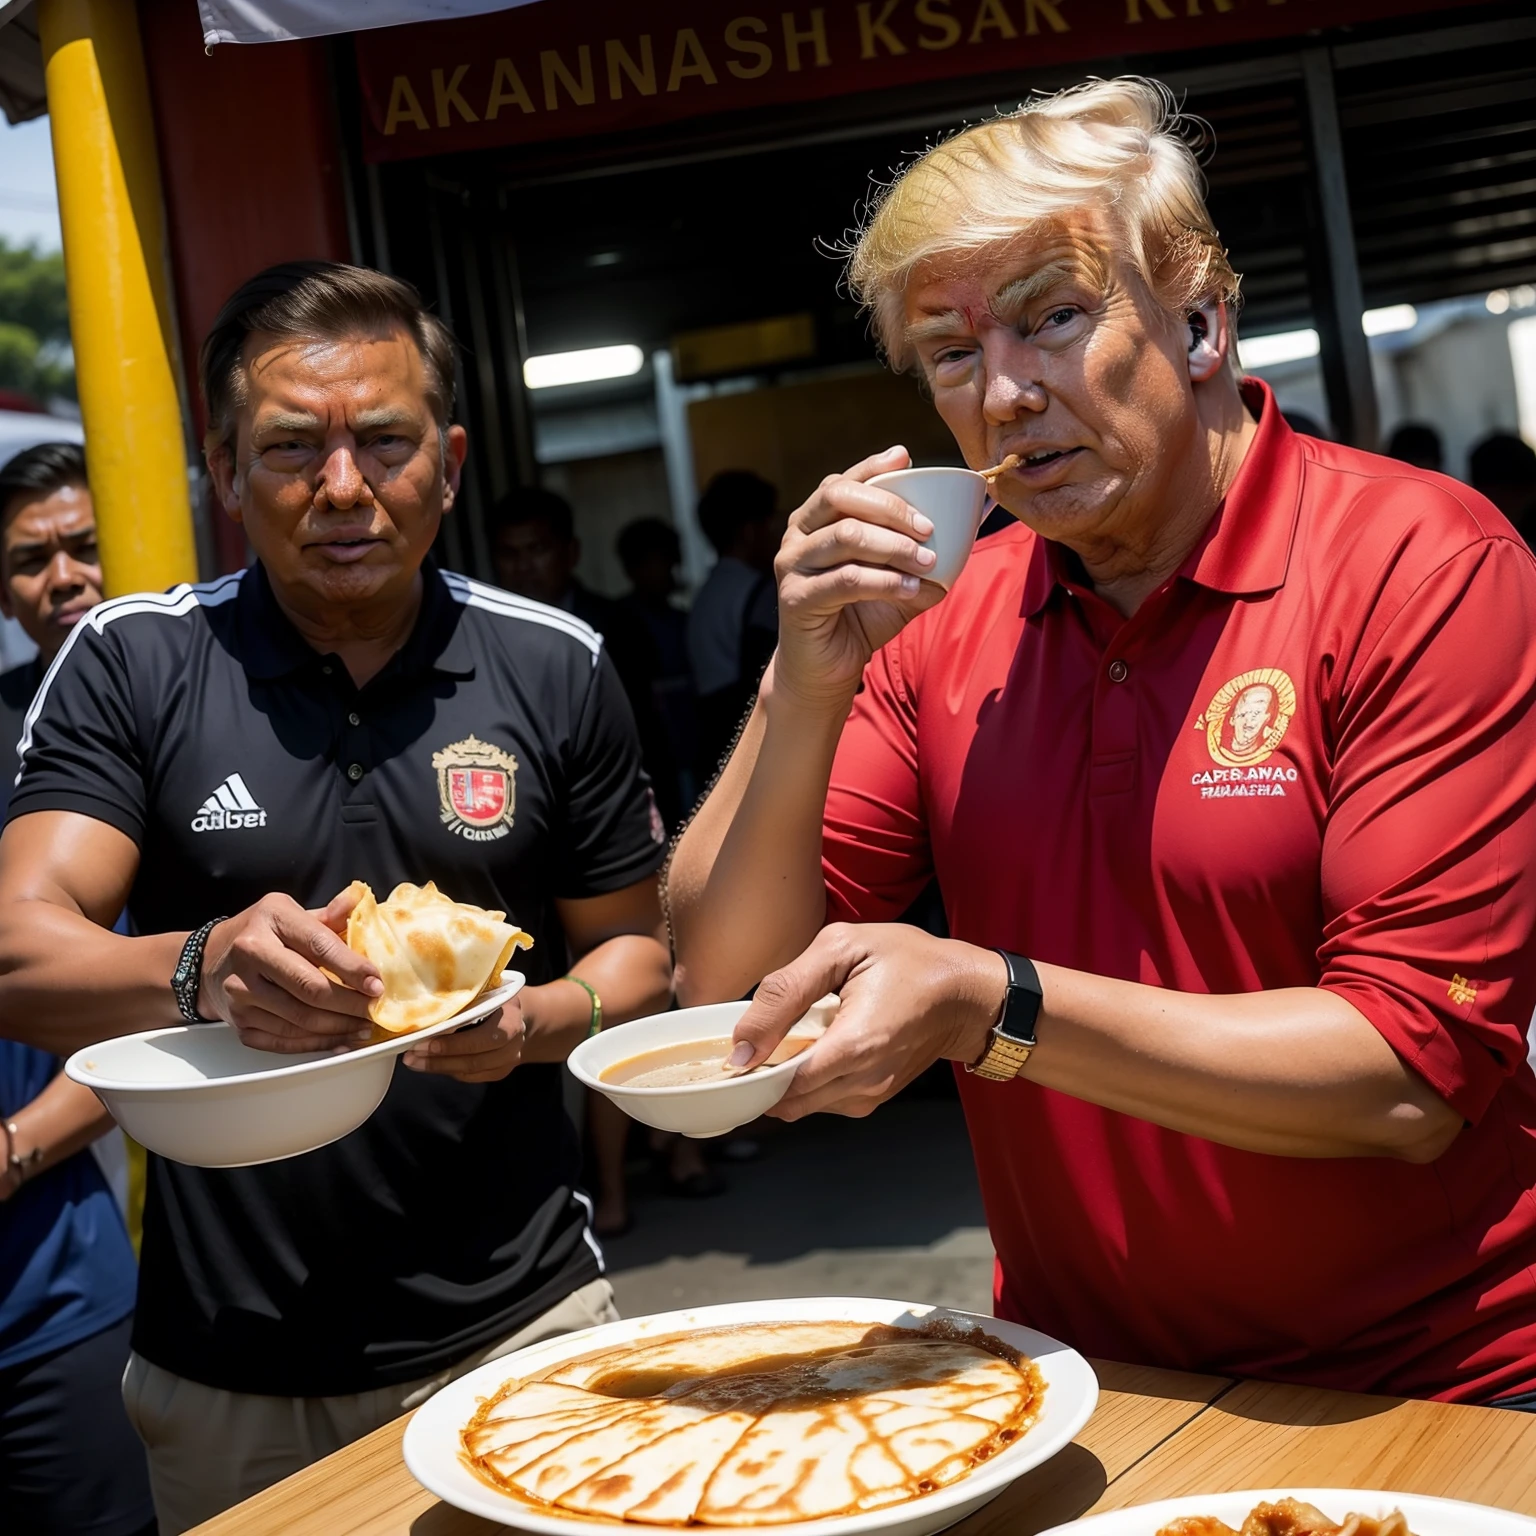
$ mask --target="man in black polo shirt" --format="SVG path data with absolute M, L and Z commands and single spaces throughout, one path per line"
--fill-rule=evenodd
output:
M 259 563 L 217 583 L 106 602 L 77 626 L 26 718 L 20 775 L 0 849 L 0 1015 L 7 1030 L 60 1053 L 101 1036 L 176 1022 L 171 973 L 206 940 L 195 1011 L 230 1021 L 249 1044 L 295 1051 L 358 1037 L 378 975 L 340 940 L 348 882 L 436 881 L 452 898 L 504 909 L 536 938 L 520 1008 L 408 1052 L 378 1113 L 344 1141 L 288 1162 L 216 1172 L 151 1160 L 138 1317 L 124 1397 L 148 1448 L 161 1530 L 178 1533 L 409 1407 L 454 1374 L 506 1348 L 613 1314 L 577 1173 L 576 1136 L 562 1109 L 558 1063 L 594 1025 L 664 1007 L 671 981 L 654 878 L 664 847 L 626 702 L 597 636 L 573 617 L 435 569 L 426 555 L 457 489 L 466 436 L 452 421 L 452 340 L 406 285 L 363 269 L 308 263 L 269 269 L 227 303 L 202 351 L 210 471 L 228 512 L 245 526 Z M 106 931 L 126 900 L 141 938 Z

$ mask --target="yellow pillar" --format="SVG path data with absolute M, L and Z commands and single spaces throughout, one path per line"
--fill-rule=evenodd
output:
M 145 67 L 134 0 L 39 0 L 38 8 L 59 198 L 76 374 L 108 594 L 159 589 L 197 577 L 196 558 L 179 394 L 175 327 L 170 303 L 163 208 Z

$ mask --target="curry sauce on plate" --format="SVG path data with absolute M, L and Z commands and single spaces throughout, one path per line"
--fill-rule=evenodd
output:
M 912 1500 L 958 1481 L 1016 1441 L 1039 1417 L 1045 1385 L 1034 1363 L 986 1333 L 940 1322 L 912 1330 L 850 1322 L 788 1322 L 712 1329 L 594 1352 L 533 1377 L 509 1381 L 481 1405 L 462 1432 L 463 1458 L 479 1478 L 513 1497 L 574 1516 L 656 1525 L 776 1525 L 868 1511 Z

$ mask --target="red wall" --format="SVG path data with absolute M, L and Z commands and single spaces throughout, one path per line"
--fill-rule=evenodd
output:
M 205 425 L 196 383 L 196 353 L 222 303 L 241 281 L 274 262 L 300 258 L 351 259 L 342 180 L 342 151 L 337 129 L 327 46 L 323 41 L 221 46 L 205 54 L 196 0 L 137 0 L 154 114 L 168 222 L 174 294 L 187 387 L 199 440 Z M 245 562 L 245 542 L 239 528 L 216 510 L 213 524 L 221 568 L 235 569 Z

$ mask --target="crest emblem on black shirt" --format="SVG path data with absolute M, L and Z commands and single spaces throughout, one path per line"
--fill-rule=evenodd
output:
M 441 819 L 449 829 L 472 841 L 490 841 L 508 834 L 514 816 L 516 759 L 506 752 L 471 735 L 433 754 L 432 764 L 438 779 Z

